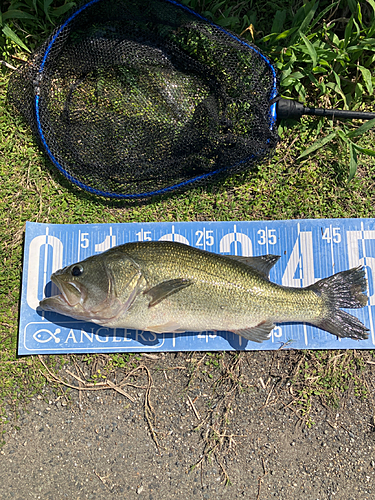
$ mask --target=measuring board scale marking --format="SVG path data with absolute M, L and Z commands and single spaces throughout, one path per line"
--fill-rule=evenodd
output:
M 286 343 L 293 348 L 323 349 L 328 348 L 373 348 L 375 342 L 373 321 L 375 301 L 374 281 L 375 271 L 375 219 L 321 219 L 314 220 L 220 222 L 133 223 L 113 224 L 84 224 L 70 225 L 27 223 L 26 227 L 18 354 L 86 352 L 107 352 L 225 350 L 267 350 L 278 349 Z M 146 241 L 161 240 L 177 241 L 216 253 L 249 256 L 269 254 L 281 255 L 280 259 L 270 272 L 270 280 L 285 286 L 304 287 L 337 272 L 361 265 L 365 266 L 368 288 L 369 303 L 364 309 L 347 311 L 359 318 L 370 330 L 369 339 L 365 341 L 355 341 L 351 339 L 338 339 L 330 334 L 308 324 L 279 324 L 275 326 L 268 341 L 260 344 L 249 341 L 230 332 L 210 332 L 174 334 L 156 334 L 149 332 L 119 329 L 115 330 L 68 318 L 54 313 L 37 311 L 39 301 L 45 296 L 57 293 L 56 286 L 50 282 L 50 275 L 56 270 L 118 245 L 133 241 Z

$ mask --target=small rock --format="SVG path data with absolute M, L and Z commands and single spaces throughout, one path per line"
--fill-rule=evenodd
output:
M 136 492 L 138 493 L 136 494 L 140 494 L 142 493 L 144 489 L 143 486 L 140 486 L 138 487 Z

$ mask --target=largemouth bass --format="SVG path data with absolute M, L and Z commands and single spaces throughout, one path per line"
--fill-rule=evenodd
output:
M 260 342 L 268 339 L 275 323 L 288 322 L 307 322 L 340 337 L 349 337 L 353 339 L 366 339 L 369 330 L 356 318 L 339 308 L 360 308 L 366 305 L 368 298 L 364 293 L 367 288 L 364 269 L 356 268 L 333 275 L 305 288 L 294 288 L 277 285 L 269 280 L 269 271 L 278 260 L 279 256 L 241 257 L 215 254 L 175 242 L 160 241 L 130 243 L 115 247 L 101 254 L 90 257 L 56 272 L 50 278 L 59 288 L 62 294 L 43 299 L 39 304 L 42 309 L 112 328 L 125 328 L 150 331 L 157 333 L 195 331 L 231 331 L 251 341 Z

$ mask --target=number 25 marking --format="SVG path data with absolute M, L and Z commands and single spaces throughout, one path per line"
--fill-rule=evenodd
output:
M 196 246 L 212 246 L 214 245 L 214 241 L 213 230 L 207 230 L 203 229 L 205 230 L 199 230 L 195 233 L 198 238 L 196 244 Z

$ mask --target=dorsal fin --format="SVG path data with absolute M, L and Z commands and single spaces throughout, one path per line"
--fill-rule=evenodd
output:
M 276 263 L 280 258 L 280 256 L 269 254 L 266 255 L 253 257 L 245 257 L 239 256 L 227 255 L 225 256 L 247 265 L 251 267 L 267 278 L 269 277 L 269 273 L 271 269 Z

